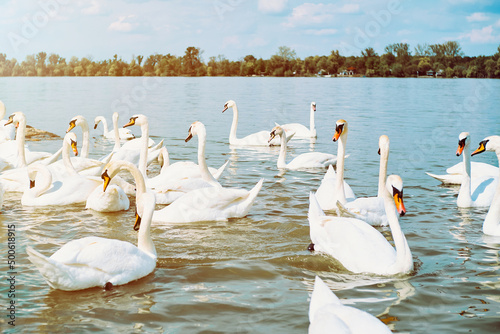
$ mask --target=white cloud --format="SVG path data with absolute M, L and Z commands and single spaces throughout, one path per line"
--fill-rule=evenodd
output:
M 485 13 L 477 12 L 466 17 L 467 21 L 470 22 L 481 22 L 489 20 L 489 18 Z
M 318 36 L 333 35 L 337 33 L 338 31 L 335 29 L 318 29 L 320 30 L 308 29 L 310 30 L 306 30 L 306 34 L 316 35 Z
M 500 34 L 496 34 L 492 24 L 481 29 L 474 29 L 469 33 L 463 35 L 458 38 L 460 39 L 469 38 L 472 43 L 476 43 L 480 44 L 485 43 L 496 43 L 500 42 Z
M 278 13 L 282 12 L 285 8 L 286 4 L 288 0 L 259 0 L 258 3 L 258 10 L 264 13 Z
M 135 15 L 129 15 L 127 16 L 120 16 L 118 20 L 110 24 L 110 25 L 107 30 L 122 32 L 129 32 L 133 30 L 137 25 L 136 23 L 132 22 L 131 22 L 135 17 Z
M 287 18 L 287 22 L 283 24 L 286 27 L 293 27 L 314 24 L 320 24 L 333 21 L 335 14 L 349 14 L 359 12 L 359 4 L 346 4 L 341 7 L 331 4 L 325 4 L 321 3 L 317 4 L 309 3 L 305 3 L 294 8 L 291 15 Z

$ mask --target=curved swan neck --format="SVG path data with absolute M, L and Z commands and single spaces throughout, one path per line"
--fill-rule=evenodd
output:
M 396 207 L 394 201 L 389 192 L 386 189 L 383 196 L 384 202 L 385 211 L 389 224 L 396 251 L 396 262 L 394 265 L 398 266 L 404 264 L 409 258 L 411 259 L 412 255 L 405 236 L 401 229 L 398 218 Z
M 151 236 L 151 223 L 155 205 L 154 195 L 149 196 L 143 196 L 136 201 L 142 201 L 143 213 L 141 220 L 141 224 L 139 228 L 138 237 L 138 243 L 137 247 L 141 250 L 156 257 L 157 257 L 157 253 Z M 139 206 L 139 203 L 136 204 Z
M 238 109 L 236 104 L 235 102 L 232 108 L 233 110 L 233 119 L 232 123 L 229 137 L 229 141 L 230 143 L 235 141 L 236 139 L 237 141 L 237 137 L 238 117 Z
M 387 177 L 387 167 L 388 163 L 389 151 L 388 149 L 384 149 L 379 153 L 381 153 L 380 160 L 379 172 L 378 191 L 378 197 L 382 197 L 385 190 L 385 188 Z
M 286 135 L 284 132 L 280 134 L 280 145 L 281 145 L 278 159 L 277 164 L 277 168 L 285 168 L 286 166 L 286 156 L 287 148 Z
M 496 188 L 490 207 L 484 221 L 482 229 L 485 234 L 494 235 L 500 235 L 500 168 L 499 170 L 499 181 Z M 500 165 L 500 151 L 498 148 L 495 152 Z
M 467 141 L 462 152 L 463 156 L 463 177 L 458 196 L 457 201 L 463 207 L 467 207 L 472 204 L 471 189 L 471 172 L 470 153 L 470 149 L 469 144 Z
M 89 135 L 89 129 L 88 122 L 84 119 L 83 118 L 79 124 L 82 129 L 82 142 L 83 140 L 82 146 L 81 157 L 86 158 L 90 157 L 89 156 L 89 140 L 90 142 Z
M 78 173 L 72 164 L 70 154 L 70 144 L 65 140 L 63 141 L 62 158 L 63 162 L 67 172 L 70 175 L 78 175 Z
M 347 136 L 347 132 L 343 132 L 340 137 L 339 140 L 337 156 L 338 158 L 336 167 L 337 171 L 336 178 L 336 186 L 337 200 L 342 204 L 346 204 L 347 202 L 345 195 L 344 182 L 344 168 L 346 144 Z
M 35 187 L 30 189 L 31 195 L 36 198 L 46 192 L 50 187 L 52 183 L 52 175 L 48 169 L 44 166 L 36 166 L 32 167 L 29 167 L 30 171 L 28 172 L 30 181 L 35 181 Z
M 23 115 L 21 118 L 20 116 L 18 127 L 16 131 L 16 140 L 18 152 L 18 168 L 26 167 L 27 166 L 25 153 L 25 141 L 26 123 L 26 119 Z
M 310 129 L 312 135 L 315 131 L 315 111 L 313 105 L 311 105 L 310 110 Z
M 198 162 L 202 178 L 206 181 L 210 182 L 214 182 L 218 184 L 218 182 L 213 176 L 210 172 L 207 165 L 205 156 L 206 142 L 206 133 L 205 131 L 201 132 L 201 130 L 199 134 L 198 132 Z
M 98 119 L 102 122 L 103 126 L 103 134 L 106 136 L 107 135 L 109 131 L 108 132 L 108 127 L 107 122 L 105 118 L 101 116 L 99 116 Z
M 113 127 L 115 144 L 114 145 L 113 151 L 117 151 L 119 150 L 121 146 L 120 142 L 120 138 L 118 126 L 118 113 L 114 111 L 112 121 L 113 119 Z

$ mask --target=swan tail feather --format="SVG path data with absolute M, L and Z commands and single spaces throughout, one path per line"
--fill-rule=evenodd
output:
M 26 250 L 29 259 L 37 268 L 47 282 L 52 288 L 66 290 L 68 289 L 63 287 L 68 285 L 68 283 L 72 282 L 72 275 L 68 271 L 65 265 L 52 260 L 30 247 L 27 247 Z
M 227 160 L 213 175 L 216 180 L 218 180 L 224 171 L 229 162 L 229 160 Z
M 162 139 L 159 143 L 153 146 L 148 148 L 148 150 L 157 150 L 161 149 L 161 148 L 163 145 L 164 140 Z
M 310 192 L 309 200 L 310 202 L 308 214 L 308 218 L 316 217 L 325 215 L 319 204 L 315 194 L 314 192 Z
M 249 192 L 247 198 L 241 203 L 240 208 L 245 208 L 241 211 L 243 211 L 243 215 L 240 216 L 246 216 L 250 210 L 256 198 L 262 187 L 264 179 L 263 178 L 258 181 L 258 182 Z
M 339 216 L 353 218 L 357 218 L 357 216 L 351 212 L 339 201 L 337 201 L 336 204 L 338 210 Z

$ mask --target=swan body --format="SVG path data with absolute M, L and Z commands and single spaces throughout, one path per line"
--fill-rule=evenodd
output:
M 0 103 L 0 143 L 7 141 L 14 140 L 15 136 L 15 128 L 13 124 L 7 124 L 6 126 L 7 120 L 2 119 L 4 118 L 6 113 L 6 109 L 4 104 L 1 100 Z
M 80 290 L 95 287 L 105 287 L 109 283 L 113 285 L 122 285 L 146 276 L 153 272 L 156 266 L 157 254 L 150 233 L 151 218 L 155 205 L 154 195 L 146 193 L 136 200 L 142 202 L 143 212 L 139 229 L 137 246 L 125 241 L 96 237 L 89 237 L 73 240 L 66 244 L 51 256 L 47 257 L 28 246 L 27 253 L 30 261 L 35 265 L 51 288 L 69 291 Z
M 336 122 L 336 128 L 333 140 L 339 142 L 337 154 L 337 165 L 336 163 L 337 172 L 333 171 L 333 167 L 329 167 L 316 193 L 316 197 L 320 205 L 323 210 L 334 210 L 337 206 L 337 201 L 344 205 L 349 201 L 355 200 L 355 196 L 352 190 L 344 180 L 344 172 L 345 154 L 348 130 L 348 126 L 347 121 L 341 119 Z
M 385 213 L 384 202 L 382 198 L 387 176 L 387 168 L 389 152 L 389 147 L 390 143 L 389 138 L 385 135 L 379 136 L 379 144 L 380 164 L 379 169 L 378 192 L 376 197 L 365 197 L 357 198 L 351 201 L 347 201 L 342 209 L 342 204 L 337 203 L 342 214 L 344 207 L 347 211 L 347 217 L 350 213 L 354 217 L 362 220 L 372 225 L 379 226 L 388 226 L 388 220 Z
M 323 153 L 319 152 L 308 152 L 300 155 L 296 157 L 288 163 L 286 163 L 286 158 L 287 144 L 284 131 L 281 126 L 275 126 L 270 133 L 269 142 L 271 142 L 275 137 L 280 136 L 280 146 L 281 144 L 277 165 L 278 169 L 288 169 L 292 170 L 316 168 L 324 168 L 330 165 L 335 165 L 337 161 L 337 157 L 332 154 Z
M 456 185 L 460 185 L 464 179 L 463 174 L 465 166 L 463 161 L 462 161 L 447 169 L 445 174 L 439 175 L 426 172 L 426 174 L 438 180 L 444 184 Z M 470 163 L 471 167 L 470 168 L 471 170 L 470 175 L 472 181 L 477 178 L 488 177 L 496 177 L 499 172 L 499 168 L 490 164 L 485 163 L 481 162 L 474 162 L 474 161 Z
M 94 129 L 97 129 L 97 127 L 102 121 L 103 127 L 103 137 L 110 140 L 114 140 L 115 138 L 114 131 L 108 131 L 108 127 L 106 119 L 102 116 L 97 116 L 94 120 Z M 113 121 L 114 128 L 115 126 L 118 130 L 120 140 L 127 140 L 134 139 L 135 137 L 132 132 L 128 129 L 121 128 L 117 128 L 117 124 L 115 125 Z M 115 112 L 117 115 L 119 114 Z
M 116 185 L 109 185 L 106 191 L 102 191 L 102 190 L 99 186 L 94 189 L 87 199 L 86 204 L 86 209 L 91 209 L 98 212 L 116 212 L 120 211 L 129 210 L 130 202 L 124 190 L 120 187 Z
M 489 209 L 484 221 L 482 229 L 484 234 L 496 236 L 500 236 L 500 182 L 498 182 L 496 188 L 495 193 L 493 198 Z M 500 136 L 489 136 L 479 143 L 479 147 L 471 154 L 474 155 L 481 153 L 485 151 L 493 151 L 496 153 L 499 164 L 500 162 Z
M 395 249 L 380 232 L 364 221 L 352 218 L 325 216 L 313 192 L 310 196 L 310 203 L 308 215 L 310 227 L 310 236 L 314 246 L 314 250 L 328 254 L 336 259 L 348 270 L 355 273 L 370 273 L 378 275 L 389 275 L 404 274 L 413 270 L 413 262 L 411 252 L 403 232 L 400 227 L 397 215 L 398 211 L 402 216 L 405 212 L 402 196 L 403 187 L 401 177 L 394 175 L 387 177 L 387 182 L 383 197 L 386 212 L 395 246 Z
M 246 216 L 251 208 L 263 184 L 263 178 L 250 191 L 243 189 L 222 187 L 215 179 L 209 171 L 205 161 L 204 152 L 204 148 L 199 150 L 199 166 L 202 180 L 206 182 L 206 186 L 188 192 L 163 209 L 156 211 L 153 215 L 153 221 L 161 223 L 185 223 L 201 221 L 224 221 L 230 218 L 240 218 Z M 204 146 L 206 139 L 206 130 L 204 125 L 200 122 L 194 122 L 189 129 L 189 135 L 186 141 L 196 134 L 199 138 L 199 145 Z
M 344 334 L 363 334 L 367 333 L 380 334 L 388 334 L 393 333 L 385 324 L 375 317 L 368 313 L 353 307 L 343 305 L 339 299 L 317 275 L 316 277 L 314 287 L 311 297 L 309 312 L 309 318 L 310 324 L 308 334 L 324 334 L 329 333 Z
M 243 138 L 237 138 L 238 114 L 238 109 L 236 103 L 232 100 L 230 100 L 225 103 L 222 113 L 223 112 L 232 107 L 233 111 L 233 119 L 230 132 L 229 139 L 229 144 L 236 146 L 274 146 L 281 145 L 277 137 L 270 142 L 268 142 L 269 136 L 269 132 L 264 130 L 251 134 Z M 293 134 L 286 138 L 287 143 L 293 136 Z
M 498 181 L 498 177 L 489 177 L 487 176 L 477 177 L 471 181 L 470 149 L 470 136 L 468 132 L 462 132 L 459 136 L 459 140 L 457 152 L 456 151 L 457 157 L 463 153 L 463 165 L 464 169 L 462 172 L 462 180 L 457 200 L 457 207 L 489 207 L 493 199 Z
M 281 125 L 287 136 L 294 134 L 294 138 L 298 138 L 302 139 L 307 138 L 317 138 L 317 132 L 315 126 L 315 121 L 316 103 L 311 101 L 310 108 L 310 126 L 309 128 L 299 123 L 293 123 L 285 124 Z

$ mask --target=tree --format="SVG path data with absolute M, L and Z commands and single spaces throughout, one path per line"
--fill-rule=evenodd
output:
M 185 54 L 182 60 L 183 73 L 190 76 L 195 76 L 197 73 L 198 68 L 202 66 L 201 57 L 202 52 L 200 48 L 192 47 L 193 46 L 186 48 Z

